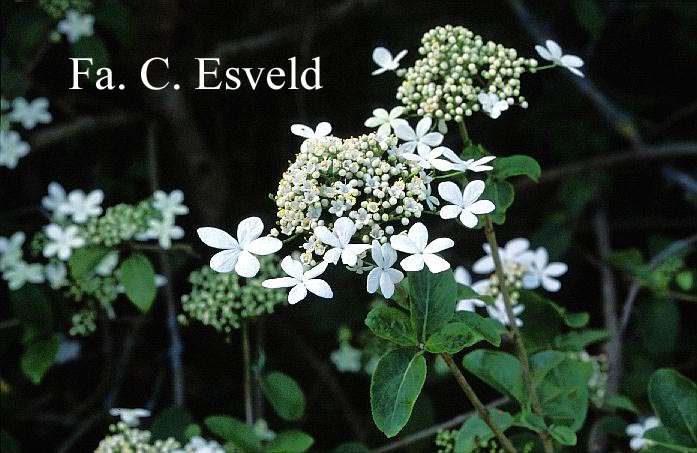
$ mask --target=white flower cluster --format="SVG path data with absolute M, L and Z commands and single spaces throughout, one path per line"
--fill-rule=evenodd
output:
M 11 104 L 3 98 L 0 102 L 0 166 L 4 166 L 10 169 L 14 169 L 17 165 L 20 159 L 26 156 L 30 150 L 30 146 L 27 142 L 23 141 L 19 132 L 11 129 L 12 123 L 18 123 L 26 130 L 30 130 L 36 127 L 37 124 L 49 124 L 52 120 L 52 115 L 48 111 L 49 101 L 45 98 L 41 97 L 29 102 L 24 97 L 18 97 L 13 99 Z
M 645 438 L 646 433 L 652 429 L 661 426 L 660 420 L 654 416 L 649 416 L 638 420 L 637 423 L 630 424 L 626 427 L 625 432 L 630 438 L 629 444 L 631 449 L 635 451 L 640 451 L 653 445 L 653 441 Z
M 528 103 L 521 94 L 520 76 L 538 65 L 536 60 L 519 57 L 516 50 L 484 39 L 464 27 L 447 25 L 437 27 L 427 32 L 423 37 L 419 53 L 422 57 L 406 70 L 398 70 L 397 74 L 404 79 L 397 93 L 397 98 L 406 106 L 407 110 L 420 116 L 427 116 L 448 121 L 462 122 L 464 118 L 480 110 L 495 118 L 510 105 L 519 105 L 525 109 Z
M 82 38 L 92 36 L 94 33 L 94 16 L 89 14 L 83 14 L 76 10 L 67 10 L 65 16 L 66 17 L 57 24 L 57 31 L 66 36 L 68 42 L 73 43 L 77 42 Z
M 535 289 L 541 286 L 547 291 L 555 292 L 560 290 L 561 284 L 556 278 L 566 273 L 567 267 L 566 263 L 556 262 L 549 263 L 548 252 L 544 247 L 539 247 L 535 250 L 530 250 L 530 242 L 523 238 L 517 238 L 510 241 L 498 251 L 506 281 L 506 287 L 514 304 L 513 311 L 516 316 L 524 311 L 524 305 L 517 303 L 519 296 L 518 288 Z M 455 275 L 456 281 L 462 285 L 469 286 L 480 295 L 486 295 L 494 297 L 494 305 L 488 305 L 477 299 L 466 299 L 459 301 L 456 310 L 475 311 L 476 307 L 485 307 L 488 315 L 505 325 L 509 325 L 509 319 L 506 313 L 505 306 L 499 287 L 499 280 L 496 272 L 490 244 L 484 244 L 483 248 L 487 255 L 476 261 L 473 266 L 473 272 L 477 274 L 489 274 L 488 278 L 473 283 L 470 275 L 464 267 L 457 267 Z M 516 324 L 522 327 L 522 320 L 516 319 Z

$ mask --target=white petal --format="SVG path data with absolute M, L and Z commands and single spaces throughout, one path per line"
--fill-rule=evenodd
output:
M 333 297 L 333 293 L 331 288 L 328 283 L 323 280 L 319 279 L 313 279 L 305 281 L 305 285 L 308 291 L 320 297 L 329 299 Z
M 241 251 L 238 249 L 231 249 L 229 250 L 225 250 L 217 253 L 211 258 L 210 263 L 210 267 L 217 272 L 224 273 L 232 272 L 234 269 Z
M 432 254 L 433 253 L 437 253 L 441 251 L 445 250 L 454 246 L 454 240 L 447 238 L 437 238 L 425 247 L 424 252 Z
M 456 282 L 462 285 L 469 286 L 472 284 L 471 277 L 468 271 L 462 266 L 458 266 L 454 271 L 454 278 Z
M 314 131 L 309 127 L 305 125 L 299 124 L 293 124 L 291 127 L 291 132 L 295 135 L 305 138 L 312 138 L 314 135 Z
M 432 132 L 422 136 L 420 142 L 432 147 L 437 146 L 441 144 L 443 140 L 443 135 L 438 132 Z
M 294 304 L 304 299 L 307 295 L 307 290 L 303 283 L 297 283 L 289 292 L 288 297 L 288 301 L 290 304 Z
M 540 45 L 535 45 L 535 49 L 540 56 L 541 57 L 546 60 L 550 61 L 552 60 L 552 56 L 548 50 L 544 47 Z
M 390 238 L 390 244 L 395 250 L 410 254 L 419 253 L 419 251 L 414 243 L 410 237 L 403 235 L 392 235 Z
M 341 259 L 343 264 L 347 266 L 355 266 L 356 263 L 358 259 L 356 253 L 351 250 L 347 249 L 344 249 L 341 253 Z
M 505 253 L 507 257 L 511 258 L 521 254 L 529 249 L 530 245 L 529 241 L 524 238 L 516 238 L 509 241 L 505 246 Z
M 412 241 L 419 252 L 423 251 L 427 244 L 428 240 L 428 231 L 425 225 L 421 222 L 417 222 L 409 228 L 408 236 Z
M 408 272 L 414 272 L 422 270 L 424 266 L 424 260 L 423 255 L 419 254 L 414 254 L 402 260 L 400 264 L 403 269 Z
M 383 67 L 389 66 L 392 62 L 393 58 L 391 52 L 387 49 L 383 47 L 378 47 L 373 50 L 372 57 L 373 61 L 380 66 Z
M 400 271 L 396 269 L 392 268 L 390 268 L 383 271 L 386 272 L 389 276 L 389 277 L 394 284 L 398 283 L 404 279 L 404 274 Z
M 480 200 L 475 202 L 468 207 L 468 211 L 474 214 L 486 214 L 495 211 L 495 205 L 491 201 L 487 200 Z
M 281 262 L 281 267 L 285 273 L 294 278 L 298 280 L 302 280 L 303 276 L 303 267 L 302 263 L 293 259 L 289 256 L 286 256 Z
M 562 65 L 568 68 L 576 68 L 581 67 L 584 65 L 584 61 L 579 57 L 574 55 L 563 55 L 560 60 Z
M 437 170 L 443 172 L 450 171 L 454 169 L 454 165 L 450 162 L 443 159 L 430 159 L 432 166 Z
M 458 217 L 462 211 L 462 209 L 460 206 L 450 205 L 446 205 L 440 209 L 439 214 L 441 218 L 446 220 L 453 219 Z
M 262 286 L 266 288 L 277 288 L 290 287 L 294 286 L 298 284 L 298 280 L 294 278 L 290 277 L 283 277 L 279 278 L 269 279 L 262 282 Z
M 54 224 L 50 224 L 46 227 L 45 231 L 46 235 L 49 239 L 56 240 L 58 240 L 63 235 L 63 231 L 62 230 L 58 225 Z
M 425 117 L 418 121 L 415 131 L 416 132 L 416 136 L 421 138 L 425 136 L 428 132 L 430 129 L 432 125 L 432 119 L 429 117 Z
M 260 266 L 259 260 L 253 255 L 247 251 L 242 250 L 239 255 L 237 262 L 235 266 L 235 272 L 239 275 L 243 277 L 249 278 L 253 277 L 258 273 Z
M 462 197 L 463 202 L 463 206 L 468 206 L 475 202 L 481 195 L 485 189 L 485 183 L 480 180 L 475 180 L 468 183 L 464 190 Z
M 562 50 L 560 46 L 555 41 L 551 40 L 547 40 L 546 42 L 546 46 L 553 59 L 560 59 L 562 56 Z
M 371 75 L 379 75 L 387 71 L 387 68 L 380 67 L 372 72 Z
M 583 78 L 584 76 L 583 72 L 582 72 L 576 68 L 572 67 L 566 67 L 569 71 L 578 76 Z
M 338 261 L 342 254 L 342 249 L 340 248 L 335 247 L 330 249 L 324 253 L 323 258 L 324 260 L 333 264 L 337 264 Z
M 395 127 L 395 135 L 400 139 L 404 141 L 409 141 L 418 140 L 415 131 L 410 127 L 408 123 L 400 124 Z
M 389 135 L 391 130 L 391 127 L 389 123 L 385 123 L 381 125 L 380 125 L 377 131 L 378 135 Z
M 441 198 L 455 205 L 459 206 L 463 206 L 463 195 L 459 187 L 455 183 L 450 181 L 442 182 L 438 187 L 438 192 Z
M 382 249 L 380 244 L 378 240 L 373 240 L 371 247 L 371 255 L 373 260 L 378 267 L 384 267 L 384 261 Z M 384 244 L 387 245 L 389 244 Z
M 243 248 L 262 234 L 263 230 L 263 221 L 258 217 L 249 217 L 240 222 L 237 228 L 237 239 L 241 247 Z
M 382 293 L 385 298 L 391 298 L 394 293 L 395 286 L 388 273 L 382 272 L 380 276 L 380 288 Z
M 350 251 L 356 254 L 357 255 L 359 255 L 371 248 L 372 247 L 368 244 L 348 244 L 345 249 Z
M 561 283 L 557 280 L 552 278 L 545 275 L 543 275 L 542 278 L 542 285 L 544 289 L 550 292 L 555 292 L 559 291 L 561 287 Z
M 378 287 L 379 287 L 381 276 L 384 272 L 379 268 L 373 268 L 369 273 L 367 277 L 367 286 L 366 286 L 368 293 L 372 294 L 376 292 Z
M 352 219 L 346 217 L 342 217 L 337 220 L 334 225 L 334 234 L 338 237 L 339 243 L 342 248 L 346 246 L 349 242 L 356 231 L 356 227 Z
M 493 258 L 489 255 L 481 258 L 474 263 L 472 268 L 475 273 L 480 274 L 486 274 L 491 273 L 494 269 L 494 265 Z
M 407 49 L 404 49 L 397 53 L 393 59 L 394 64 L 395 63 L 398 63 L 407 53 L 408 52 Z
M 446 270 L 450 268 L 450 264 L 445 260 L 437 255 L 428 253 L 430 254 L 424 254 L 423 257 L 425 263 L 429 270 L 433 273 L 438 273 Z
M 464 300 L 459 300 L 456 305 L 455 311 L 468 311 L 473 312 L 475 311 L 475 307 L 473 303 L 473 299 L 462 299 Z
M 316 127 L 314 134 L 315 137 L 323 137 L 328 135 L 331 133 L 332 127 L 330 123 L 328 122 L 320 122 Z
M 327 262 L 323 262 L 305 272 L 303 276 L 303 280 L 306 281 L 310 279 L 314 279 L 320 275 L 325 271 L 327 267 Z
M 371 118 L 366 119 L 364 123 L 365 126 L 370 128 L 374 128 L 385 124 L 384 120 L 374 117 L 369 117 Z
M 342 247 L 338 239 L 327 227 L 323 226 L 319 226 L 314 229 L 314 233 L 317 238 L 323 243 L 329 246 L 334 247 Z
M 630 440 L 629 444 L 631 449 L 637 451 L 642 449 L 645 443 L 645 440 L 641 437 L 635 437 Z
M 249 243 L 245 248 L 248 252 L 258 255 L 267 255 L 272 254 L 278 251 L 282 248 L 282 242 L 278 239 L 268 236 L 258 238 Z
M 397 258 L 397 253 L 393 247 L 389 243 L 381 244 L 382 256 L 384 261 L 381 267 L 388 268 L 392 266 L 396 262 Z
M 230 235 L 224 231 L 217 228 L 209 227 L 197 228 L 197 233 L 202 242 L 211 247 L 222 249 L 235 249 L 239 248 L 238 242 Z

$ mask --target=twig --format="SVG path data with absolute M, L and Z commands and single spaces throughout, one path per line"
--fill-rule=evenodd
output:
M 246 320 L 242 320 L 241 325 L 241 337 L 243 364 L 243 382 L 244 398 L 245 420 L 248 425 L 252 426 L 254 423 L 254 416 L 252 402 L 251 366 L 251 357 L 250 338 L 248 323 Z
M 504 434 L 493 419 L 488 409 L 479 399 L 475 392 L 448 353 L 441 353 L 441 355 L 463 391 L 474 407 L 479 417 L 485 422 L 499 442 L 504 450 L 509 453 L 515 453 L 517 451 L 508 438 Z
M 140 120 L 139 115 L 121 112 L 100 116 L 84 116 L 76 118 L 70 122 L 61 124 L 51 127 L 41 129 L 30 136 L 29 140 L 32 150 L 31 157 L 35 152 L 52 145 L 54 145 L 85 133 L 98 131 L 105 129 L 112 129 L 122 127 L 136 122 Z
M 506 279 L 503 269 L 496 237 L 491 216 L 487 215 L 485 218 L 485 234 L 491 249 L 492 258 L 495 265 L 495 269 L 499 284 L 499 288 L 505 306 L 508 319 L 508 323 L 512 334 L 517 355 L 520 362 L 524 381 L 528 392 L 533 412 L 542 418 L 544 415 L 532 378 L 529 361 L 523 339 L 516 323 L 516 318 L 513 310 L 513 306 L 508 289 L 505 283 Z M 538 433 L 543 443 L 546 453 L 553 453 L 553 445 L 547 433 L 542 431 Z
M 167 307 L 166 324 L 170 339 L 170 350 L 169 355 L 172 374 L 172 387 L 174 404 L 180 407 L 184 406 L 184 382 L 181 356 L 183 347 L 177 322 L 177 306 L 172 286 L 173 274 L 169 260 L 166 254 L 160 250 L 158 254 L 160 267 L 167 280 L 164 290 Z M 157 128 L 156 123 L 152 122 L 147 127 L 146 146 L 150 188 L 153 192 L 159 188 L 157 145 Z

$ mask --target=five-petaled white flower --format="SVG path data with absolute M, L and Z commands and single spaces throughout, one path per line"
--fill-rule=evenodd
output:
M 582 67 L 584 64 L 583 60 L 579 57 L 574 55 L 564 55 L 559 44 L 552 40 L 546 40 L 546 47 L 536 44 L 535 49 L 542 58 L 552 62 L 557 65 L 564 67 L 574 74 L 580 77 L 584 77 L 584 74 L 578 68 Z
M 422 222 L 418 222 L 410 227 L 407 235 L 402 234 L 390 236 L 390 243 L 394 249 L 411 255 L 400 262 L 400 264 L 405 271 L 414 272 L 422 270 L 425 264 L 432 273 L 438 273 L 446 270 L 450 268 L 450 264 L 445 260 L 435 254 L 439 252 L 454 246 L 454 240 L 447 238 L 437 238 L 428 244 L 428 230 Z
M 400 139 L 406 142 L 399 147 L 399 153 L 413 153 L 415 149 L 420 156 L 427 156 L 432 147 L 440 145 L 443 140 L 443 135 L 438 132 L 429 132 L 432 125 L 432 119 L 429 117 L 423 117 L 417 124 L 416 129 L 414 129 L 407 123 L 398 125 L 395 129 L 395 135 Z
M 17 290 L 24 286 L 25 283 L 32 283 L 36 284 L 44 282 L 43 267 L 37 263 L 29 264 L 22 260 L 20 260 L 12 267 L 6 270 L 3 274 L 3 278 L 8 282 L 8 286 L 10 290 Z
M 33 129 L 37 123 L 47 124 L 51 122 L 52 116 L 47 110 L 49 103 L 48 99 L 41 97 L 29 102 L 23 97 L 18 97 L 13 100 L 12 105 L 13 109 L 10 115 L 10 120 L 21 123 L 25 129 Z
M 30 147 L 28 143 L 24 142 L 18 132 L 11 130 L 0 130 L 0 166 L 4 166 L 10 169 L 14 169 L 21 158 L 25 156 L 29 153 Z
M 184 237 L 184 229 L 174 224 L 174 218 L 163 215 L 163 219 L 150 219 L 148 222 L 148 228 L 145 234 L 148 239 L 157 239 L 160 246 L 164 249 L 170 249 L 172 245 L 172 240 L 177 240 Z
M 644 438 L 646 432 L 661 425 L 658 417 L 650 416 L 636 423 L 628 425 L 625 430 L 626 434 L 631 437 L 629 445 L 631 449 L 637 451 L 641 450 L 651 445 L 651 440 Z
M 288 296 L 288 303 L 294 304 L 304 299 L 307 295 L 308 291 L 320 297 L 328 299 L 333 298 L 333 293 L 328 283 L 323 280 L 316 278 L 325 271 L 328 264 L 324 261 L 316 266 L 306 271 L 302 263 L 287 255 L 281 262 L 281 267 L 289 277 L 285 277 L 269 279 L 262 282 L 262 286 L 269 288 L 278 288 L 291 287 Z
M 515 263 L 527 265 L 533 260 L 533 252 L 529 250 L 530 244 L 528 240 L 523 238 L 517 238 L 509 241 L 503 248 L 499 247 L 499 256 L 504 266 L 508 263 Z M 489 244 L 483 244 L 483 249 L 488 254 L 475 262 L 472 268 L 475 273 L 482 274 L 487 274 L 492 273 L 495 269 L 493 258 L 491 254 L 492 249 Z
M 498 95 L 491 93 L 481 93 L 476 97 L 481 105 L 484 112 L 489 114 L 492 119 L 497 119 L 501 114 L 501 113 L 509 108 L 509 104 L 504 100 L 499 99 Z
M 369 249 L 371 245 L 365 244 L 349 244 L 350 241 L 357 229 L 353 221 L 347 217 L 341 217 L 334 222 L 333 232 L 324 226 L 315 227 L 314 234 L 325 245 L 333 247 L 324 253 L 324 260 L 336 265 L 340 257 L 344 265 L 353 266 L 357 263 L 358 255 Z
M 486 304 L 482 301 L 478 299 L 462 299 L 457 301 L 455 311 L 469 311 L 474 312 L 477 307 L 484 307 Z M 457 283 L 468 287 L 472 287 L 472 281 L 470 273 L 462 266 L 458 266 L 454 271 L 454 278 Z
M 422 169 L 428 170 L 433 168 L 440 171 L 451 171 L 454 167 L 450 161 L 440 158 L 443 154 L 444 150 L 447 150 L 448 148 L 441 146 L 433 149 L 425 147 L 418 147 L 418 153 L 416 154 L 410 152 L 402 154 L 401 157 L 406 160 L 417 162 Z M 423 149 L 427 152 L 422 153 Z
M 462 160 L 455 152 L 448 148 L 444 148 L 442 155 L 453 163 L 453 169 L 462 172 L 466 171 L 479 172 L 492 170 L 494 166 L 486 165 L 497 157 L 493 156 L 485 156 L 476 160 L 474 159 Z
M 0 237 L 0 271 L 3 271 L 14 266 L 22 260 L 23 254 L 22 247 L 25 241 L 26 237 L 24 232 L 19 231 L 14 233 L 9 237 Z
M 376 292 L 379 287 L 384 297 L 389 299 L 394 294 L 395 284 L 400 282 L 404 278 L 404 274 L 400 271 L 392 267 L 397 260 L 397 252 L 387 243 L 380 245 L 379 241 L 373 240 L 371 250 L 372 258 L 376 265 L 369 273 L 367 279 L 367 291 L 372 294 Z
M 395 71 L 399 66 L 399 62 L 407 53 L 406 49 L 400 51 L 393 57 L 391 52 L 387 49 L 383 47 L 378 47 L 373 50 L 372 57 L 373 61 L 380 67 L 373 71 L 371 75 L 378 75 L 388 71 Z
M 67 261 L 72 254 L 72 250 L 82 247 L 85 243 L 85 239 L 79 236 L 79 230 L 77 226 L 72 224 L 62 228 L 58 225 L 53 223 L 46 226 L 45 231 L 48 241 L 44 247 L 43 252 L 44 257 L 49 258 L 55 256 L 62 261 Z
M 68 194 L 66 203 L 60 206 L 61 213 L 71 216 L 74 222 L 80 224 L 84 223 L 91 217 L 99 216 L 102 212 L 101 204 L 104 198 L 104 193 L 101 189 L 94 190 L 87 194 L 83 191 L 78 189 L 72 191 Z
M 81 14 L 77 11 L 73 10 L 68 10 L 66 13 L 66 17 L 57 24 L 57 31 L 62 34 L 66 35 L 67 39 L 70 43 L 74 43 L 78 41 L 83 37 L 93 36 L 94 16 L 87 14 Z
M 140 422 L 140 418 L 150 417 L 151 413 L 149 410 L 137 408 L 113 408 L 109 410 L 109 415 L 120 417 L 121 421 L 131 427 L 138 426 Z
M 565 263 L 559 262 L 555 262 L 549 263 L 548 251 L 544 247 L 539 247 L 534 253 L 534 257 L 529 266 L 528 272 L 523 276 L 522 283 L 525 288 L 532 289 L 542 286 L 546 290 L 552 292 L 560 291 L 561 283 L 553 277 L 559 277 L 567 272 L 568 267 Z
M 408 124 L 405 119 L 399 118 L 404 112 L 405 108 L 401 106 L 398 106 L 391 109 L 389 113 L 383 108 L 378 108 L 373 111 L 373 116 L 367 119 L 364 124 L 366 127 L 373 128 L 378 127 L 377 133 L 380 135 L 389 135 L 393 129 L 395 129 L 400 125 Z
M 51 182 L 48 186 L 48 195 L 43 197 L 41 203 L 44 208 L 51 212 L 54 217 L 60 220 L 65 216 L 65 205 L 67 205 L 67 197 L 64 189 L 58 182 Z
M 301 124 L 293 124 L 291 127 L 291 131 L 293 134 L 307 139 L 312 138 L 321 138 L 327 136 L 331 133 L 332 127 L 330 123 L 326 122 L 320 122 L 314 130 L 308 126 Z
M 489 316 L 504 325 L 510 325 L 504 301 L 501 297 L 497 297 L 493 305 L 486 305 L 486 309 Z M 512 309 L 515 320 L 516 326 L 521 327 L 523 323 L 523 321 L 517 317 L 524 311 L 525 307 L 521 304 L 517 304 L 512 307 Z
M 485 183 L 480 180 L 475 180 L 468 183 L 463 192 L 460 192 L 460 188 L 454 183 L 450 181 L 443 182 L 438 187 L 439 194 L 444 200 L 453 204 L 443 206 L 440 210 L 440 217 L 443 219 L 452 219 L 459 216 L 460 221 L 468 228 L 474 228 L 478 222 L 477 214 L 486 214 L 495 210 L 495 206 L 490 200 L 478 200 L 485 188 Z
M 224 273 L 235 271 L 239 276 L 252 278 L 258 273 L 260 266 L 259 260 L 253 255 L 268 255 L 276 252 L 282 248 L 282 241 L 268 236 L 260 237 L 263 231 L 263 221 L 257 217 L 250 217 L 239 223 L 237 230 L 237 240 L 224 231 L 217 228 L 205 227 L 197 229 L 198 236 L 206 245 L 223 250 L 214 255 L 210 261 L 210 267 L 217 272 Z
M 183 215 L 188 214 L 189 208 L 183 204 L 184 196 L 183 192 L 180 190 L 174 190 L 168 194 L 161 190 L 156 190 L 153 195 L 153 207 L 161 213 L 164 218 L 173 218 L 178 215 Z

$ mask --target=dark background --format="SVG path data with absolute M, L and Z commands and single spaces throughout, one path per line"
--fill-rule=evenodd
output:
M 690 1 L 369 1 L 94 1 L 95 30 L 106 45 L 108 65 L 126 91 L 83 90 L 70 92 L 69 45 L 33 43 L 30 24 L 48 20 L 33 2 L 2 1 L 2 96 L 49 97 L 53 123 L 22 135 L 33 147 L 15 170 L 0 169 L 0 235 L 37 230 L 46 222 L 37 209 L 50 181 L 59 181 L 67 190 L 103 188 L 106 206 L 148 197 L 153 168 L 146 155 L 148 131 L 157 150 L 157 172 L 161 188 L 184 190 L 191 213 L 183 219 L 186 237 L 203 255 L 200 260 L 180 256 L 175 263 L 177 295 L 188 291 L 187 275 L 210 255 L 192 233 L 205 224 L 228 229 L 247 216 L 260 215 L 268 226 L 274 221 L 275 207 L 268 197 L 301 141 L 288 131 L 291 124 L 330 121 L 337 136 L 365 133 L 362 123 L 375 107 L 394 107 L 398 80 L 392 73 L 373 78 L 372 48 L 409 49 L 403 67 L 415 61 L 421 35 L 435 25 L 462 25 L 527 57 L 538 57 L 532 47 L 548 36 L 585 60 L 586 79 L 576 79 L 564 69 L 523 76 L 523 92 L 531 106 L 526 110 L 512 108 L 494 122 L 480 114 L 467 122 L 471 137 L 497 155 L 530 154 L 540 161 L 544 176 L 537 187 L 521 181 L 506 224 L 498 233 L 501 242 L 524 235 L 570 265 L 557 301 L 573 310 L 590 310 L 593 326 L 603 327 L 598 239 L 607 236 L 613 250 L 636 247 L 649 257 L 656 241 L 684 238 L 697 231 L 695 142 L 697 97 L 697 3 Z M 158 302 L 145 320 L 129 315 L 105 324 L 83 343 L 81 360 L 53 368 L 39 387 L 27 383 L 18 370 L 18 331 L 2 329 L 2 382 L 12 390 L 3 390 L 2 426 L 17 438 L 24 451 L 90 451 L 104 435 L 109 419 L 102 415 L 106 406 L 141 407 L 150 404 L 156 413 L 171 404 L 164 305 Z M 361 286 L 333 275 L 336 298 L 330 302 L 308 300 L 292 308 L 284 308 L 266 321 L 267 368 L 285 371 L 299 380 L 308 397 L 308 417 L 298 426 L 315 436 L 319 452 L 344 441 L 363 439 L 372 447 L 386 442 L 370 420 L 367 375 L 337 374 L 327 357 L 337 346 L 335 329 L 344 324 L 359 332 L 368 305 Z M 197 421 L 215 412 L 242 416 L 239 340 L 234 334 L 229 341 L 196 324 L 183 328 L 186 407 Z M 627 331 L 621 389 L 647 410 L 644 389 L 651 370 L 671 365 L 694 378 L 697 366 L 694 304 L 672 302 L 671 314 Z M 321 91 L 272 91 L 262 84 L 257 90 L 197 91 L 195 57 L 221 57 L 223 66 L 288 67 L 287 58 L 297 55 L 300 67 L 321 56 Z M 451 379 L 433 380 L 418 407 L 414 430 L 448 418 L 468 407 Z M 169 57 L 171 81 L 182 84 L 182 90 L 147 91 L 139 81 L 140 64 L 154 56 Z M 460 264 L 469 265 L 481 255 L 482 232 L 469 230 L 457 236 Z M 321 368 L 341 387 L 353 414 L 329 392 Z M 5 285 L 0 290 L 2 319 L 12 319 Z M 623 302 L 629 282 L 615 273 L 618 299 Z M 673 344 L 651 356 L 651 346 L 664 340 Z M 134 350 L 126 364 L 120 360 L 130 341 Z M 483 400 L 495 398 L 482 384 Z M 647 294 L 637 305 L 651 303 Z M 419 451 L 433 451 L 432 443 Z

